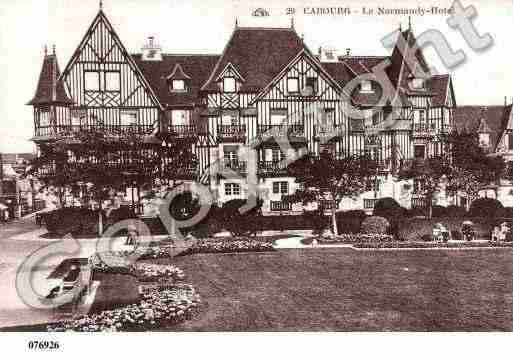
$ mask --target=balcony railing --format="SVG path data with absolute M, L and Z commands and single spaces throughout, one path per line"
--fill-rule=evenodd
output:
M 197 179 L 199 172 L 196 166 L 186 165 L 185 166 L 177 167 L 174 171 L 174 177 L 178 179 L 187 180 Z
M 152 125 L 142 125 L 138 124 L 132 125 L 116 125 L 94 124 L 85 124 L 81 125 L 59 125 L 35 128 L 35 136 L 39 137 L 48 136 L 67 136 L 84 132 L 95 131 L 117 135 L 128 134 L 147 134 L 153 131 Z
M 278 212 L 285 211 L 291 211 L 292 209 L 292 203 L 283 201 L 270 201 L 270 210 L 274 212 L 280 211 Z
M 279 175 L 286 174 L 287 170 L 287 168 L 282 164 L 278 161 L 259 161 L 258 164 L 258 170 L 259 174 L 268 175 L 272 174 L 273 175 Z
M 452 131 L 452 126 L 448 125 L 444 125 L 440 126 L 440 133 L 447 134 L 451 133 Z
M 197 133 L 196 130 L 196 126 L 192 125 L 170 125 L 168 128 L 169 133 L 174 136 L 181 138 L 196 137 Z
M 326 126 L 321 124 L 317 124 L 315 128 L 315 137 L 319 140 L 324 139 L 337 138 L 341 136 L 342 134 L 343 127 L 338 125 L 330 125 Z
M 246 125 L 220 125 L 218 128 L 218 139 L 222 141 L 244 142 L 246 135 Z
M 375 204 L 381 199 L 377 198 L 364 198 L 364 209 L 374 209 Z
M 334 207 L 335 209 L 335 202 L 331 200 L 320 200 L 319 203 L 319 208 L 323 210 L 332 210 Z
M 273 135 L 281 136 L 290 135 L 288 136 L 300 137 L 304 136 L 304 124 L 291 124 L 287 125 L 283 124 L 278 125 L 259 125 L 257 129 L 259 135 L 267 135 L 269 138 Z
M 246 161 L 232 160 L 224 160 L 222 163 L 224 168 L 240 173 L 246 173 L 247 167 L 247 163 Z
M 416 196 L 411 198 L 411 205 L 412 209 L 423 209 L 427 207 L 427 201 L 425 197 L 423 196 Z

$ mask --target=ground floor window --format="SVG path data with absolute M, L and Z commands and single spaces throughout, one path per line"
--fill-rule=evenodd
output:
M 287 195 L 289 191 L 288 188 L 288 182 L 286 181 L 276 181 L 278 182 L 273 182 L 273 193 L 276 194 L 282 194 Z
M 229 196 L 236 195 L 240 195 L 240 184 L 236 183 L 225 183 L 225 195 Z
M 417 159 L 425 159 L 426 157 L 426 146 L 424 145 L 415 145 L 414 148 L 414 158 Z

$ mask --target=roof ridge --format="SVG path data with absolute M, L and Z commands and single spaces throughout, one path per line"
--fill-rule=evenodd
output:
M 261 27 L 263 26 L 252 27 L 248 26 L 244 27 L 240 27 L 240 26 L 236 28 L 235 31 L 240 30 L 284 30 L 294 32 L 296 31 L 293 28 L 289 27 Z
M 391 57 L 388 55 L 352 55 L 348 56 L 341 56 L 342 59 L 349 59 L 356 58 L 354 59 L 367 58 L 386 58 Z
M 210 57 L 220 56 L 220 54 L 208 53 L 209 54 L 205 53 L 161 53 L 162 56 L 172 57 L 173 56 L 212 56 Z M 131 56 L 142 56 L 142 53 L 138 52 L 134 53 L 130 53 Z
M 206 81 L 199 87 L 201 91 L 205 89 L 205 88 L 210 82 L 213 78 L 214 77 L 216 72 L 219 67 L 222 60 L 226 53 L 226 52 L 233 40 L 236 32 L 239 27 L 236 27 L 232 32 L 229 38 L 224 47 L 222 52 L 219 56 L 218 60 L 217 60 L 215 65 L 211 71 L 210 75 L 208 76 Z

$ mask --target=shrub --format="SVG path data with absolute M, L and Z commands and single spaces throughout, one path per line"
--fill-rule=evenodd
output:
M 214 236 L 218 232 L 222 231 L 222 224 L 220 220 L 220 214 L 221 216 L 220 208 L 214 204 L 210 207 L 209 211 L 205 217 L 191 228 L 191 232 L 194 237 L 199 238 L 206 238 Z
M 410 209 L 405 211 L 405 214 L 407 218 L 420 217 L 425 217 L 426 215 L 425 210 L 424 210 L 421 208 L 412 208 Z
M 304 245 L 312 245 L 314 239 L 311 237 L 306 237 L 308 238 L 303 238 L 301 239 L 301 243 Z
M 503 206 L 498 200 L 489 198 L 479 198 L 472 202 L 469 213 L 470 217 L 483 217 L 494 218 L 500 216 L 500 212 L 503 210 Z
M 467 214 L 466 209 L 463 207 L 451 205 L 446 208 L 446 217 L 457 218 L 461 218 L 466 216 Z
M 412 218 L 402 221 L 398 235 L 398 239 L 405 241 L 419 241 L 423 235 L 433 233 L 434 224 L 441 222 L 449 231 L 460 231 L 462 225 L 463 219 L 459 218 L 427 219 L 429 218 Z M 476 237 L 478 239 L 489 239 L 491 231 L 493 227 L 493 221 L 481 218 L 468 218 L 475 223 Z
M 504 207 L 500 212 L 499 216 L 505 218 L 513 219 L 513 207 Z
M 257 205 L 244 213 L 240 213 L 240 209 L 251 199 L 246 200 L 244 199 L 235 199 L 227 202 L 221 207 L 219 217 L 220 221 L 224 229 L 228 230 L 233 236 L 238 236 L 254 234 L 259 229 L 253 224 L 257 221 L 261 221 L 261 219 L 256 217 L 263 215 L 261 213 L 262 200 L 258 199 L 257 201 Z
M 453 240 L 462 240 L 463 238 L 462 232 L 458 230 L 451 230 L 451 236 Z
M 382 217 L 387 219 L 389 223 L 389 232 L 395 235 L 397 234 L 399 229 L 400 223 L 407 215 L 407 210 L 400 206 L 394 199 L 389 197 L 385 197 L 377 201 L 374 207 L 373 215 L 376 216 Z
M 386 234 L 390 226 L 389 221 L 385 218 L 376 216 L 372 216 L 365 219 L 362 224 L 361 228 L 361 232 L 367 234 Z
M 98 220 L 98 213 L 99 212 L 85 208 L 66 207 L 42 214 L 41 220 L 45 225 L 49 233 L 55 235 L 62 236 L 68 233 L 77 234 L 95 233 L 96 227 Z
M 378 216 L 385 217 L 386 213 L 390 210 L 396 209 L 401 207 L 398 202 L 394 199 L 390 197 L 386 197 L 380 199 L 376 202 L 374 207 L 373 214 L 374 216 Z
M 435 218 L 442 218 L 447 217 L 447 208 L 442 206 L 436 205 L 435 204 L 432 208 L 432 217 Z
M 336 217 L 337 227 L 339 233 L 357 233 L 360 231 L 361 225 L 363 221 L 367 216 L 364 211 L 360 210 L 351 210 L 353 211 L 341 212 L 337 212 Z
M 432 234 L 425 234 L 421 236 L 421 240 L 424 242 L 429 242 L 433 241 L 433 237 Z
M 312 230 L 314 234 L 321 234 L 328 227 L 329 223 L 328 219 L 331 217 L 325 216 L 322 209 L 318 209 L 311 211 L 305 211 L 302 216 L 304 220 Z

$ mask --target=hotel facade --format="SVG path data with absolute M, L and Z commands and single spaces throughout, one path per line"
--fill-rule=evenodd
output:
M 294 192 L 298 185 L 283 163 L 300 149 L 316 154 L 328 150 L 336 156 L 367 155 L 378 164 L 379 172 L 374 189 L 356 198 L 343 200 L 339 209 L 372 209 L 378 198 L 393 197 L 405 208 L 424 204 L 423 198 L 416 196 L 413 181 L 398 181 L 397 174 L 399 169 L 432 156 L 443 154 L 446 149 L 444 138 L 454 127 L 456 104 L 451 75 L 429 75 L 429 66 L 415 39 L 411 26 L 397 31 L 397 42 L 390 56 L 352 56 L 349 51 L 342 55 L 328 49 L 310 50 L 292 25 L 282 28 L 242 27 L 236 23 L 230 38 L 220 54 L 171 54 L 163 52 L 155 37 L 150 37 L 139 53 L 129 53 L 101 8 L 66 66 L 60 71 L 55 50 L 46 52 L 35 95 L 29 103 L 34 109 L 34 141 L 39 147 L 72 134 L 93 129 L 116 133 L 133 133 L 151 139 L 152 146 L 178 145 L 197 159 L 190 163 L 181 163 L 163 179 L 169 182 L 185 181 L 198 182 L 208 186 L 220 204 L 235 198 L 247 198 L 251 191 L 249 183 L 256 183 L 258 195 L 264 199 L 263 211 L 268 214 L 301 213 L 303 207 L 286 203 L 283 197 Z M 284 148 L 275 138 L 285 137 L 289 145 Z M 251 155 L 245 156 L 244 148 L 252 148 Z M 386 88 L 377 73 L 385 76 Z

